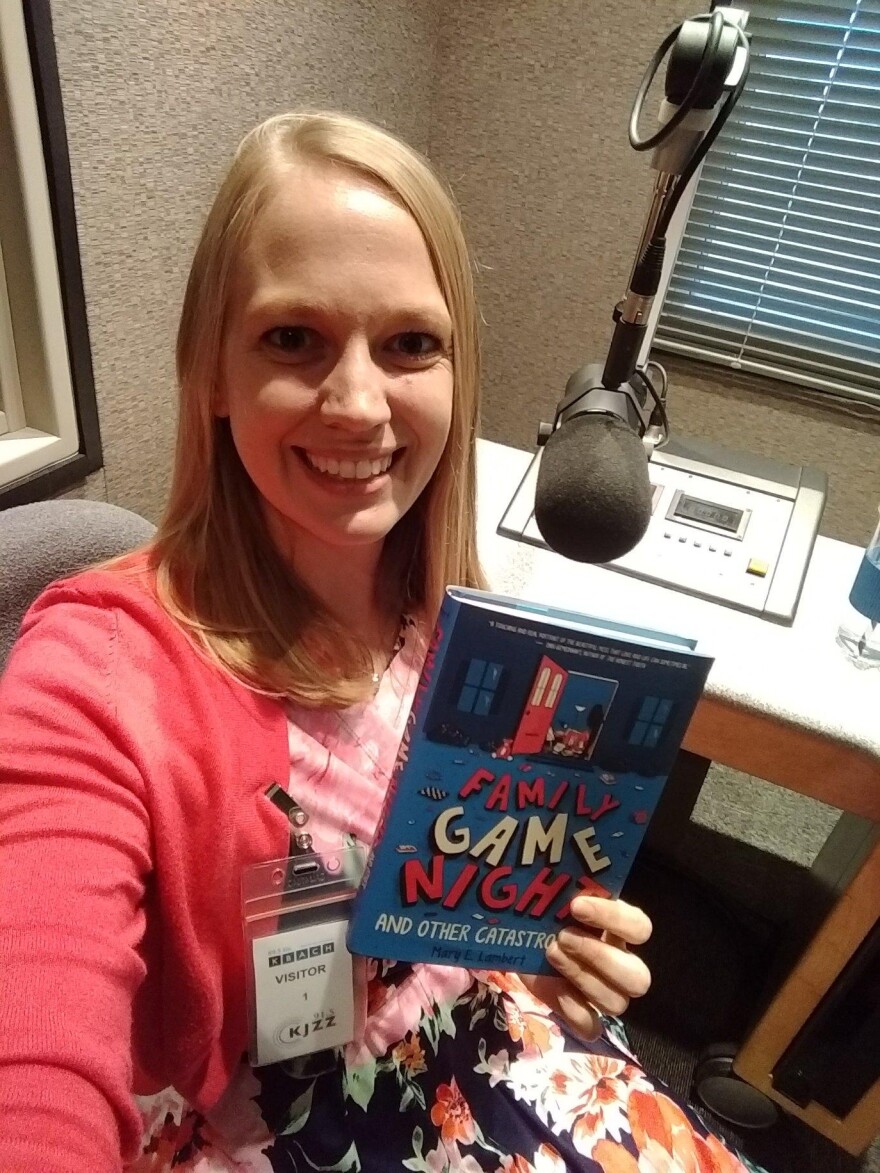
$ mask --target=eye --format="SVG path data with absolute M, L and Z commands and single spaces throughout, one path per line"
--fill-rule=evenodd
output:
M 434 335 L 426 332 L 414 331 L 407 331 L 394 336 L 389 343 L 390 348 L 398 355 L 407 359 L 426 359 L 438 356 L 444 351 L 443 343 Z
M 302 356 L 308 354 L 317 348 L 319 341 L 319 337 L 315 331 L 305 326 L 278 326 L 263 334 L 263 340 L 271 348 L 285 355 L 294 356 Z

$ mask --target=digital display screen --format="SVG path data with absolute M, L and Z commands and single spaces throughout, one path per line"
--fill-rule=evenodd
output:
M 673 516 L 688 520 L 702 523 L 733 534 L 738 532 L 743 516 L 743 511 L 709 502 L 682 494 L 676 504 Z

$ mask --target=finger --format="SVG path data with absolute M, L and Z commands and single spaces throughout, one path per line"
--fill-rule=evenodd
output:
M 628 1009 L 631 999 L 629 994 L 610 982 L 604 975 L 585 968 L 579 961 L 557 948 L 551 946 L 547 953 L 548 959 L 560 975 L 567 980 L 570 995 L 574 995 L 580 1001 L 589 1003 L 602 1012 L 613 1015 L 620 1016 Z
M 649 969 L 641 958 L 577 928 L 569 927 L 563 929 L 548 949 L 547 956 L 555 968 L 590 996 L 582 983 L 595 979 L 629 998 L 643 996 L 649 990 L 651 978 Z M 566 964 L 563 970 L 558 962 L 557 952 L 564 955 Z
M 590 1006 L 604 1013 L 617 1016 L 624 1014 L 630 1003 L 630 998 L 623 992 L 606 981 L 602 976 L 583 969 L 569 956 L 551 946 L 547 953 L 548 958 L 559 974 L 567 980 L 568 989 L 559 995 L 560 1004 L 564 996 Z
M 650 938 L 652 931 L 652 923 L 643 910 L 622 900 L 582 895 L 572 901 L 570 911 L 575 920 L 585 927 L 593 929 L 598 934 L 607 933 L 625 943 L 631 945 L 642 945 Z
M 574 992 L 563 990 L 557 997 L 557 1006 L 558 1012 L 565 1020 L 570 1029 L 578 1036 L 585 1041 L 592 1041 L 598 1038 L 602 1033 L 602 1024 L 600 1014 L 596 1008 L 580 999 Z
M 588 1003 L 576 988 L 562 976 L 544 974 L 542 975 L 522 975 L 523 982 L 534 996 L 563 1017 L 571 1030 L 585 1040 L 593 1040 L 601 1034 L 602 1026 L 599 1010 Z
M 587 896 L 583 895 L 574 899 L 571 906 L 571 913 L 576 920 L 585 927 L 593 929 L 598 936 L 605 932 L 627 944 L 636 945 L 645 943 L 651 935 L 652 925 L 650 920 L 643 910 L 620 899 Z

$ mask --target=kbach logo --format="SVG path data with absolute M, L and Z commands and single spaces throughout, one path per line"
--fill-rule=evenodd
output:
M 332 941 L 321 944 L 294 950 L 271 952 L 268 959 L 269 967 L 283 966 L 320 957 L 335 952 L 335 945 Z

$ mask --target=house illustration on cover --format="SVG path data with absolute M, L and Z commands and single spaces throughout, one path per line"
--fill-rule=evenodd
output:
M 444 659 L 424 727 L 428 740 L 459 746 L 473 745 L 500 758 L 525 756 L 572 767 L 616 771 L 625 770 L 650 776 L 668 771 L 685 730 L 690 707 L 677 701 L 691 701 L 693 686 L 688 673 L 631 661 L 606 665 L 598 661 L 594 671 L 585 656 L 563 649 L 546 650 L 546 641 L 530 639 L 487 625 L 484 612 L 460 612 L 454 637 Z

